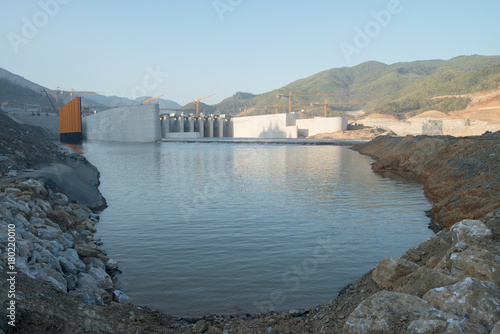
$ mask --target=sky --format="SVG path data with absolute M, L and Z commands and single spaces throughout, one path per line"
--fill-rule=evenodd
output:
M 239 91 L 261 94 L 281 87 L 293 81 L 333 68 L 351 66 L 372 60 L 389 63 L 431 59 L 449 59 L 462 55 L 500 55 L 499 31 L 500 0 L 471 1 L 452 0 L 363 0 L 355 1 L 315 0 L 306 1 L 286 0 L 169 0 L 162 1 L 94 0 L 52 0 L 24 1 L 0 0 L 0 67 L 51 89 L 92 91 L 111 96 L 135 97 L 160 95 L 184 105 L 196 99 L 213 94 L 202 102 L 215 104 Z

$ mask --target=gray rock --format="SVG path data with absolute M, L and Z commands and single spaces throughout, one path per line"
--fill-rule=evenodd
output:
M 54 194 L 53 200 L 56 205 L 66 206 L 68 204 L 69 200 L 69 198 L 65 195 L 61 193 L 58 193 Z
M 16 188 L 5 188 L 4 191 L 5 194 L 17 194 L 21 193 L 21 190 Z
M 28 186 L 34 190 L 36 194 L 46 194 L 47 192 L 45 187 L 43 181 L 34 179 L 29 179 L 22 182 L 23 185 L 27 185 Z
M 381 332 L 385 333 L 400 332 L 400 326 L 410 319 L 416 319 L 408 324 L 406 332 L 417 333 L 436 333 L 433 329 L 438 329 L 442 331 L 444 324 L 447 324 L 446 329 L 448 331 L 454 320 L 459 321 L 458 317 L 435 308 L 424 300 L 415 296 L 400 293 L 384 291 L 380 291 L 361 302 L 355 310 L 349 315 L 343 329 L 343 333 L 347 334 L 354 333 L 376 333 Z M 478 328 L 467 320 L 463 320 L 462 325 L 468 328 Z M 418 330 L 423 327 L 422 331 Z
M 443 311 L 452 313 L 462 318 L 466 317 L 471 319 L 471 321 L 483 324 L 487 324 L 488 330 L 492 330 L 496 322 L 500 321 L 500 314 L 499 310 L 500 300 L 500 287 L 492 282 L 479 280 L 474 278 L 469 277 L 453 285 L 434 289 L 426 293 L 423 298 L 436 308 Z
M 62 269 L 59 263 L 59 261 L 51 252 L 46 249 L 43 249 L 40 253 L 40 258 L 36 261 L 39 262 L 48 264 L 51 268 L 57 271 L 62 273 Z
M 65 277 L 59 272 L 51 268 L 46 264 L 42 263 L 38 270 L 34 270 L 36 278 L 42 280 L 49 282 L 57 289 L 63 292 L 67 293 L 67 285 Z
M 101 268 L 105 270 L 106 268 L 104 262 L 97 258 L 90 258 L 92 259 L 87 265 L 87 273 L 91 266 L 92 267 L 96 267 Z
M 59 252 L 64 250 L 65 248 L 62 244 L 55 240 L 48 240 L 50 241 L 43 240 L 42 242 L 44 247 L 54 255 L 58 254 Z
M 27 258 L 31 257 L 34 247 L 32 241 L 27 239 L 18 239 L 16 242 L 16 251 L 18 254 L 20 256 L 27 259 Z
M 56 240 L 60 238 L 62 234 L 62 233 L 61 229 L 50 226 L 45 225 L 36 227 L 37 231 L 37 236 L 42 239 L 51 240 Z
M 392 285 L 396 280 L 400 278 L 408 275 L 420 267 L 416 264 L 406 260 L 395 258 L 385 258 L 381 260 L 375 269 L 372 273 L 372 279 L 376 282 L 378 286 L 382 288 L 386 288 Z
M 88 275 L 89 273 L 98 283 L 101 288 L 106 289 L 110 289 L 113 287 L 113 283 L 110 276 L 109 276 L 103 268 L 91 266 L 88 271 Z
M 79 273 L 77 277 L 76 289 L 84 291 L 96 291 L 100 289 L 99 283 L 97 281 L 92 275 L 85 273 Z
M 105 264 L 105 269 L 108 270 L 116 270 L 118 267 L 118 262 L 113 259 L 109 259 Z
M 13 208 L 24 213 L 28 214 L 31 211 L 26 203 L 18 203 L 11 199 L 7 197 L 5 197 L 3 201 L 3 204 L 11 208 Z
M 117 302 L 122 303 L 126 302 L 130 299 L 126 294 L 119 290 L 115 290 L 113 293 L 113 300 Z
M 75 265 L 64 257 L 63 256 L 59 256 L 58 259 L 63 272 L 66 274 L 70 274 L 75 275 L 79 272 L 78 271 Z
M 85 245 L 83 244 L 76 244 L 74 248 L 77 252 L 79 256 L 84 257 L 97 257 L 97 255 L 101 253 L 100 252 L 96 247 L 96 246 L 90 243 Z
M 70 248 L 66 249 L 58 254 L 63 257 L 73 264 L 79 271 L 85 271 L 86 267 L 86 266 L 80 259 L 77 253 L 74 249 Z
M 411 322 L 407 329 L 406 333 L 413 334 L 434 334 L 438 333 L 455 334 L 485 334 L 484 329 L 480 325 L 467 321 L 463 321 L 452 319 L 448 319 L 448 321 L 438 320 L 428 320 L 418 319 Z
M 20 236 L 21 235 L 23 239 L 28 240 L 32 242 L 38 242 L 42 239 L 40 239 L 31 232 L 29 231 L 23 231 L 25 232 L 20 232 Z M 36 233 L 36 230 L 35 231 Z
M 70 274 L 68 275 L 66 275 L 67 288 L 69 292 L 76 289 L 77 277 L 76 275 Z
M 452 237 L 452 243 L 456 244 L 461 241 L 467 242 L 467 240 L 470 240 L 492 239 L 492 234 L 491 229 L 487 228 L 485 224 L 478 220 L 465 219 L 455 224 L 450 228 L 450 232 Z
M 29 260 L 29 263 L 32 264 L 38 263 L 40 258 L 41 258 L 41 255 L 39 251 L 35 249 L 36 250 L 33 250 L 31 257 Z
M 52 204 L 51 206 L 50 202 L 40 199 L 36 199 L 36 202 L 39 207 L 45 212 L 48 213 L 52 212 Z
M 459 279 L 455 277 L 449 276 L 435 270 L 423 267 L 421 267 L 409 275 L 403 280 L 398 280 L 395 284 L 394 291 L 413 295 L 421 297 L 430 290 L 434 288 L 450 285 L 456 283 Z
M 71 234 L 67 233 L 62 233 L 61 237 L 57 240 L 66 248 L 73 248 L 75 243 L 75 239 L 74 238 Z
M 485 280 L 500 284 L 500 258 L 497 254 L 479 246 L 474 245 L 461 252 L 452 253 L 446 261 L 446 267 L 452 275 L 459 277 L 459 278 L 472 277 L 476 278 L 480 280 Z

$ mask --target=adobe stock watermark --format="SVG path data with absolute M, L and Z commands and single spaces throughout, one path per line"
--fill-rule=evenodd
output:
M 199 180 L 198 186 L 195 190 L 195 195 L 188 201 L 183 201 L 177 206 L 181 210 L 182 218 L 182 222 L 186 224 L 192 222 L 193 216 L 195 216 L 199 213 L 209 209 L 214 205 L 222 205 L 226 204 L 221 202 L 222 195 L 233 189 L 228 189 L 229 185 L 226 181 L 234 178 L 235 171 L 233 170 L 222 168 L 207 168 L 207 175 Z M 260 153 L 256 147 L 247 147 L 245 150 L 246 161 L 257 161 Z
M 23 16 L 21 20 L 22 22 L 22 26 L 19 34 L 11 31 L 6 35 L 14 52 L 18 55 L 20 46 L 28 44 L 30 40 L 34 39 L 38 35 L 39 31 L 47 25 L 60 11 L 61 5 L 67 5 L 71 0 L 40 0 L 38 3 L 40 10 L 36 12 L 30 17 Z
M 334 241 L 334 237 L 331 235 L 324 238 L 317 238 L 317 244 L 311 256 L 304 258 L 302 262 L 294 265 L 282 275 L 281 280 L 283 286 L 270 292 L 269 297 L 262 301 L 255 300 L 254 305 L 260 312 L 265 313 L 276 311 L 278 306 L 282 305 L 287 300 L 287 295 L 298 290 L 303 282 L 303 281 L 315 274 L 320 265 L 326 262 L 330 257 L 334 255 L 336 248 Z
M 141 84 L 134 86 L 131 90 L 130 95 L 124 95 L 133 100 L 139 97 L 147 95 L 149 91 L 151 91 L 159 87 L 165 80 L 169 76 L 169 72 L 165 72 L 160 69 L 160 65 L 157 64 L 155 68 L 148 66 L 145 68 L 146 73 L 142 80 Z
M 124 97 L 134 100 L 139 97 L 148 95 L 153 90 L 158 88 L 166 79 L 170 74 L 161 70 L 159 63 L 155 67 L 147 65 L 145 71 L 146 73 L 138 84 L 132 87 L 128 94 L 123 94 Z M 88 126 L 96 129 L 92 137 L 96 140 L 102 140 L 107 137 L 107 135 L 126 124 L 131 116 L 129 109 L 119 113 L 114 118 L 106 117 L 98 117 L 85 120 L 89 123 Z M 117 99 L 111 105 L 111 107 L 115 107 L 121 104 L 121 100 Z M 98 122 L 97 124 L 90 122 Z
M 363 49 L 367 48 L 375 38 L 376 38 L 382 33 L 383 29 L 389 26 L 395 16 L 399 15 L 403 12 L 404 8 L 400 0 L 390 0 L 387 4 L 386 9 L 376 11 L 374 10 L 370 12 L 370 16 L 374 19 L 367 22 L 362 28 L 358 26 L 354 26 L 354 35 L 352 43 L 343 42 L 339 44 L 340 49 L 346 60 L 350 63 L 352 60 L 353 55 L 357 55 L 361 53 Z
M 212 3 L 215 10 L 220 20 L 223 21 L 227 12 L 231 12 L 243 2 L 243 0 L 214 0 Z

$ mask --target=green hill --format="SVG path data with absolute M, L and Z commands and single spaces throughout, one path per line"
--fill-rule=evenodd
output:
M 293 82 L 277 90 L 254 96 L 248 93 L 244 98 L 238 93 L 213 106 L 221 113 L 236 114 L 245 107 L 261 109 L 272 105 L 288 106 L 288 98 L 276 98 L 277 94 L 314 94 L 334 94 L 330 96 L 294 96 L 291 104 L 303 106 L 293 110 L 297 111 L 314 102 L 324 102 L 326 98 L 329 103 L 340 102 L 370 102 L 365 105 L 338 105 L 329 107 L 329 115 L 333 114 L 334 110 L 339 111 L 357 110 L 362 108 L 367 112 L 377 112 L 398 115 L 411 111 L 415 113 L 436 108 L 445 112 L 467 107 L 468 100 L 462 98 L 430 99 L 435 96 L 473 93 L 478 91 L 495 89 L 500 86 L 500 56 L 483 56 L 476 55 L 456 57 L 450 60 L 431 60 L 397 63 L 389 65 L 373 61 L 363 63 L 356 66 L 330 69 Z M 305 107 L 310 114 L 322 114 L 323 106 Z M 270 113 L 274 112 L 274 108 L 268 108 Z

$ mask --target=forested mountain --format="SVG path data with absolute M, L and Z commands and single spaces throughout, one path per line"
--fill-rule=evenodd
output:
M 479 91 L 489 90 L 498 88 L 500 84 L 500 56 L 481 56 L 476 55 L 456 57 L 450 60 L 432 60 L 397 63 L 389 65 L 373 61 L 363 63 L 353 67 L 336 68 L 324 71 L 303 79 L 298 80 L 276 90 L 244 99 L 237 94 L 222 101 L 215 106 L 220 113 L 236 114 L 245 107 L 262 109 L 266 106 L 281 105 L 288 106 L 288 98 L 277 98 L 277 94 L 317 94 L 334 94 L 326 97 L 310 96 L 293 96 L 293 105 L 309 105 L 314 102 L 324 103 L 327 98 L 328 103 L 343 102 L 370 102 L 365 105 L 339 105 L 329 109 L 342 110 L 351 110 L 363 108 L 367 112 L 377 112 L 397 115 L 409 111 L 423 111 L 437 108 L 442 112 L 463 108 L 467 105 L 468 100 L 464 98 L 454 97 L 439 99 L 430 99 L 436 96 L 473 93 Z M 274 112 L 274 108 L 268 108 L 270 112 Z M 324 107 L 316 106 L 311 109 Z M 299 106 L 296 110 L 304 108 Z

